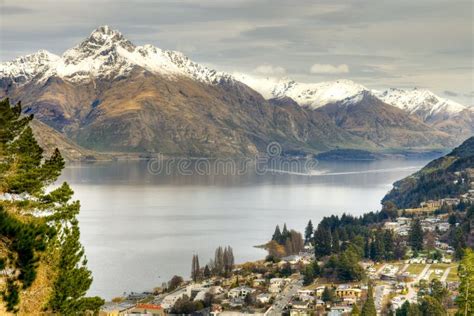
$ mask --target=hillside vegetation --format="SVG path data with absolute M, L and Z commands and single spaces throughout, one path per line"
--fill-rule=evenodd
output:
M 471 137 L 450 153 L 427 164 L 424 168 L 412 175 L 394 183 L 394 188 L 384 197 L 383 202 L 392 201 L 399 208 L 407 208 L 418 207 L 421 202 L 429 200 L 435 200 L 447 197 L 456 197 L 469 191 L 469 179 L 473 176 L 472 168 L 474 168 L 474 137 Z

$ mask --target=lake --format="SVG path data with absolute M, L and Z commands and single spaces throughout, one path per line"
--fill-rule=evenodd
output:
M 393 182 L 410 174 L 421 168 L 428 161 L 386 160 L 369 162 L 320 162 L 309 171 L 284 169 L 292 172 L 256 172 L 251 169 L 241 175 L 219 173 L 215 171 L 202 173 L 170 172 L 154 168 L 148 161 L 118 162 L 70 165 L 65 169 L 60 180 L 69 182 L 75 192 L 75 197 L 81 201 L 81 212 L 79 216 L 82 242 L 85 247 L 89 266 L 93 273 L 94 281 L 89 293 L 109 299 L 124 292 L 150 290 L 168 280 L 175 274 L 190 278 L 192 254 L 198 254 L 202 267 L 212 257 L 216 247 L 229 245 L 233 247 L 235 258 L 238 263 L 265 258 L 266 252 L 253 246 L 269 241 L 277 223 L 303 232 L 309 218 L 316 225 L 323 216 L 346 213 L 357 215 L 380 209 L 380 200 L 391 187 Z

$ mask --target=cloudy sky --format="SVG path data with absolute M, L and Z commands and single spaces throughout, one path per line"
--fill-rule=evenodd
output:
M 305 82 L 311 82 L 347 78 L 377 89 L 389 87 L 426 87 L 445 97 L 449 97 L 466 104 L 474 105 L 474 79 L 473 68 L 474 32 L 472 0 L 400 0 L 394 1 L 364 0 L 177 0 L 149 1 L 145 0 L 45 1 L 0 0 L 0 60 L 4 61 L 43 49 L 59 54 L 78 43 L 98 26 L 106 24 L 121 31 L 129 40 L 139 45 L 149 43 L 164 49 L 180 50 L 196 61 L 224 71 L 249 73 L 262 76 L 288 77 Z

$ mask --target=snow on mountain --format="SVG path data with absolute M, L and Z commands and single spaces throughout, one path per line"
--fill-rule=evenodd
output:
M 266 78 L 262 79 L 242 74 L 233 74 L 236 79 L 248 85 L 260 93 L 266 98 L 275 98 L 290 97 L 300 105 L 314 109 L 321 107 L 328 104 L 343 101 L 346 103 L 357 102 L 364 92 L 371 92 L 365 87 L 350 80 L 341 79 L 340 80 L 316 83 L 301 83 L 287 79 Z
M 0 64 L 0 78 L 11 78 L 14 82 L 19 84 L 27 82 L 33 78 L 40 73 L 44 73 L 49 70 L 52 65 L 60 59 L 60 57 L 49 52 L 44 50 L 41 50 L 35 53 L 20 57 L 12 61 L 3 63 Z
M 440 115 L 448 118 L 461 112 L 469 108 L 451 100 L 445 99 L 438 96 L 426 89 L 419 89 L 415 88 L 411 90 L 397 89 L 391 89 L 381 92 L 374 92 L 376 96 L 386 103 L 404 110 L 409 113 L 420 116 L 424 121 L 428 121 L 433 118 Z
M 174 51 L 162 50 L 151 45 L 135 46 L 119 32 L 107 26 L 101 26 L 92 32 L 88 38 L 78 45 L 68 50 L 60 57 L 45 51 L 19 58 L 13 61 L 0 64 L 0 78 L 10 78 L 17 83 L 25 83 L 34 78 L 41 82 L 52 76 L 57 76 L 72 82 L 80 82 L 89 81 L 95 78 L 107 78 L 111 79 L 126 75 L 138 66 L 148 71 L 165 75 L 170 78 L 176 78 L 182 75 L 206 83 L 213 84 L 233 80 L 230 75 L 216 71 L 200 65 L 192 61 L 182 53 Z

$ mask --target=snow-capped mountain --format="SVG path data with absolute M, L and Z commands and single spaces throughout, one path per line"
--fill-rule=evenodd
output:
M 404 110 L 409 113 L 417 116 L 426 122 L 442 119 L 447 119 L 458 114 L 463 111 L 470 108 L 453 101 L 439 97 L 432 92 L 426 89 L 419 89 L 415 88 L 411 90 L 397 89 L 392 89 L 381 92 L 375 92 L 377 97 L 386 103 Z
M 268 78 L 260 79 L 250 76 L 242 74 L 234 74 L 236 79 L 248 85 L 260 93 L 268 99 L 273 98 L 279 98 L 288 97 L 292 99 L 302 106 L 314 109 L 333 103 L 342 101 L 351 102 L 352 99 L 355 103 L 361 97 L 363 92 L 371 91 L 365 87 L 350 80 L 341 79 L 340 80 L 316 83 L 300 83 L 293 80 Z
M 10 78 L 14 83 L 23 84 L 34 79 L 41 82 L 51 77 L 56 76 L 71 82 L 87 82 L 97 78 L 115 79 L 128 74 L 137 66 L 153 73 L 164 75 L 171 79 L 181 76 L 186 76 L 205 83 L 214 84 L 224 81 L 232 80 L 230 75 L 207 68 L 192 61 L 182 53 L 174 51 L 162 50 L 151 45 L 135 46 L 119 32 L 107 26 L 101 26 L 92 32 L 89 37 L 78 45 L 66 51 L 61 57 L 43 50 L 33 54 L 18 58 L 13 61 L 0 64 L 0 78 Z
M 261 79 L 239 74 L 232 75 L 210 69 L 192 61 L 180 52 L 164 50 L 150 45 L 136 46 L 117 31 L 103 25 L 93 31 L 86 39 L 60 56 L 43 51 L 0 64 L 0 97 L 9 97 L 13 102 L 22 101 L 25 111 L 86 149 L 117 152 L 159 152 L 170 155 L 191 156 L 252 155 L 265 150 L 268 143 L 279 140 L 284 151 L 301 154 L 314 153 L 337 148 L 351 148 L 377 150 L 412 148 L 445 148 L 457 143 L 457 138 L 450 136 L 470 134 L 470 122 L 460 131 L 458 122 L 440 128 L 429 126 L 401 110 L 382 102 L 371 90 L 350 80 L 341 80 L 317 83 L 300 83 L 290 80 Z
M 243 82 L 262 94 L 267 99 L 275 98 L 290 97 L 300 105 L 308 108 L 315 109 L 322 107 L 329 104 L 338 103 L 353 104 L 358 102 L 364 93 L 373 95 L 382 101 L 388 104 L 404 110 L 406 112 L 419 118 L 425 122 L 437 121 L 450 118 L 457 115 L 463 111 L 472 109 L 451 100 L 439 97 L 432 92 L 426 89 L 416 89 L 408 90 L 392 88 L 384 91 L 379 91 L 370 89 L 351 80 L 342 79 L 333 81 L 314 83 L 301 83 L 285 78 L 281 79 L 271 78 L 260 78 L 237 73 L 233 76 L 240 81 Z

